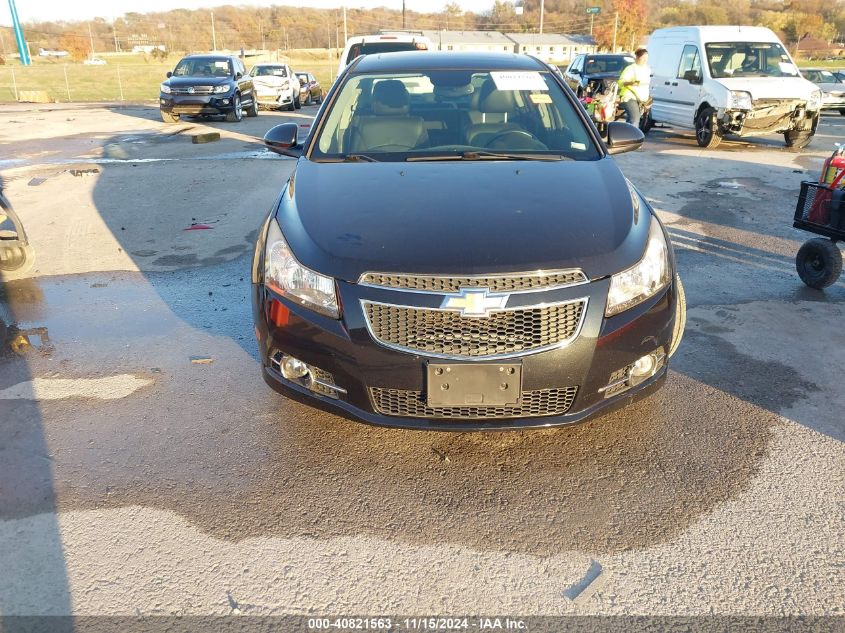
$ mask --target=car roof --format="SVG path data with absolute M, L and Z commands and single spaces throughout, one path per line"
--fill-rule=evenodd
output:
M 221 54 L 195 54 L 191 55 L 187 55 L 181 59 L 231 59 L 232 57 L 231 55 Z
M 419 51 L 402 52 L 381 53 L 362 56 L 359 63 L 354 67 L 354 72 L 405 71 L 417 71 L 438 69 L 485 70 L 526 70 L 537 71 L 546 69 L 545 65 L 529 55 L 509 53 L 475 52 Z

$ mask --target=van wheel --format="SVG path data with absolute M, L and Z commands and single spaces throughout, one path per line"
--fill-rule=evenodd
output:
M 676 283 L 677 301 L 677 306 L 670 348 L 668 356 L 673 357 L 681 342 L 685 328 L 686 323 L 687 311 L 685 292 L 680 278 L 677 274 L 675 278 Z
M 826 288 L 836 282 L 841 274 L 843 265 L 842 255 L 839 249 L 833 241 L 823 238 L 813 238 L 804 243 L 799 250 L 796 257 L 796 269 L 802 281 L 810 287 L 818 289 Z
M 791 148 L 800 149 L 806 147 L 810 143 L 813 136 L 813 131 L 809 130 L 798 131 L 794 130 L 784 132 L 785 146 Z
M 718 130 L 718 125 L 715 120 L 716 110 L 712 108 L 706 108 L 700 111 L 695 121 L 696 139 L 699 146 L 708 149 L 712 149 L 718 146 L 722 139 Z

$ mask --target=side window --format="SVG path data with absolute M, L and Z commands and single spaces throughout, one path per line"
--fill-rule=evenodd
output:
M 683 79 L 687 78 L 687 73 L 694 72 L 697 76 L 701 77 L 701 66 L 699 53 L 697 47 L 693 45 L 686 45 L 683 50 L 679 68 L 677 74 L 677 78 Z
M 569 71 L 581 71 L 583 67 L 583 62 L 584 58 L 581 56 L 577 56 L 571 66 Z

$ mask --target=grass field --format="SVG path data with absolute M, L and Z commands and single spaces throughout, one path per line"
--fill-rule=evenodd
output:
M 65 63 L 55 60 L 44 60 L 36 58 L 32 66 L 24 67 L 14 63 L 0 66 L 0 102 L 15 102 L 16 91 L 46 91 L 51 99 L 58 102 L 79 101 L 137 101 L 157 99 L 159 84 L 180 59 L 174 54 L 164 61 L 155 61 L 142 55 L 102 54 L 97 55 L 108 62 L 102 66 L 87 66 L 80 63 Z M 336 50 L 318 49 L 291 50 L 287 60 L 295 70 L 312 72 L 327 90 L 334 79 L 338 63 Z M 845 68 L 845 60 L 833 61 L 799 61 L 800 66 L 826 68 Z M 247 59 L 247 67 L 258 61 L 271 61 L 269 57 Z
M 46 91 L 51 100 L 59 102 L 80 101 L 137 101 L 158 99 L 158 87 L 179 60 L 178 56 L 170 56 L 166 61 L 155 61 L 140 55 L 113 55 L 104 54 L 98 56 L 108 62 L 104 66 L 90 66 L 80 63 L 35 59 L 33 65 L 26 67 L 15 64 L 0 65 L 0 102 L 15 102 L 16 94 L 22 91 Z M 329 87 L 334 78 L 338 64 L 336 53 L 330 58 L 326 49 L 292 51 L 288 59 L 295 71 L 307 71 L 313 73 L 325 88 Z M 249 58 L 246 63 L 247 67 L 258 61 L 271 61 L 267 58 Z

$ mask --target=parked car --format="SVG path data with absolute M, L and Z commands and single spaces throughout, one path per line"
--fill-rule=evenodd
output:
M 845 80 L 840 79 L 835 73 L 824 69 L 801 69 L 802 75 L 808 80 L 814 83 L 823 92 L 822 106 L 822 110 L 837 110 L 841 115 L 845 116 Z
M 623 69 L 635 62 L 634 56 L 626 54 L 579 54 L 572 61 L 563 73 L 564 78 L 569 86 L 576 94 L 580 98 L 588 96 L 595 92 L 604 92 L 607 82 L 617 82 Z
M 270 108 L 285 108 L 291 111 L 301 108 L 299 82 L 294 72 L 288 64 L 282 63 L 257 63 L 251 69 L 249 74 L 252 79 L 259 106 Z
M 787 146 L 799 148 L 808 145 L 817 128 L 823 95 L 817 87 L 802 77 L 785 47 L 771 30 L 762 27 L 734 26 L 691 26 L 660 29 L 651 34 L 648 46 L 651 69 L 652 121 L 695 130 L 698 146 L 710 148 L 717 146 L 724 135 L 755 136 L 774 133 L 783 134 Z
M 355 36 L 349 38 L 341 55 L 338 70 L 338 76 L 342 73 L 343 69 L 357 57 L 362 55 L 393 52 L 428 50 L 432 48 L 430 39 L 419 34 L 398 32 L 396 33 L 384 33 L 375 35 Z
M 255 97 L 252 78 L 247 74 L 243 63 L 238 57 L 229 55 L 192 55 L 181 59 L 173 71 L 167 73 L 167 79 L 160 85 L 160 113 L 164 123 L 176 123 L 181 115 L 200 116 L 224 115 L 227 121 L 237 122 L 242 119 L 244 112 L 251 117 L 258 116 L 258 103 Z
M 370 55 L 355 60 L 338 79 L 332 105 L 322 108 L 304 140 L 296 122 L 275 126 L 264 137 L 269 149 L 298 158 L 291 177 L 260 230 L 252 268 L 253 311 L 264 380 L 281 392 L 303 394 L 362 420 L 379 425 L 456 430 L 544 427 L 577 422 L 651 393 L 665 381 L 669 358 L 682 337 L 685 307 L 670 240 L 657 215 L 609 155 L 640 148 L 644 134 L 626 123 L 610 122 L 606 146 L 576 98 L 550 66 L 533 57 L 499 53 L 423 52 Z
M 297 72 L 296 75 L 299 81 L 300 87 L 300 101 L 306 105 L 310 105 L 313 103 L 321 104 L 324 98 L 324 93 L 322 87 L 316 79 L 313 74 L 305 72 Z
M 839 81 L 845 83 L 845 70 L 841 70 L 837 71 L 834 71 L 834 74 Z

